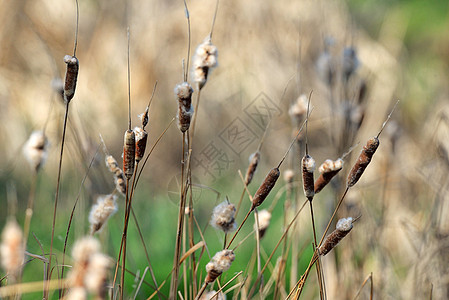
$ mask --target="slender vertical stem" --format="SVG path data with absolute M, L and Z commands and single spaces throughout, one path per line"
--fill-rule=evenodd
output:
M 60 182 L 62 166 L 63 153 L 66 133 L 67 124 L 69 109 L 69 101 L 67 101 L 66 106 L 63 127 L 63 131 L 61 145 L 59 161 L 57 181 L 54 208 L 53 214 L 52 229 L 50 249 L 49 257 L 49 261 L 45 280 L 47 281 L 46 287 L 44 293 L 44 298 L 48 300 L 49 287 L 48 282 L 50 279 L 50 274 L 53 252 L 53 248 L 54 236 L 56 221 L 57 206 L 59 197 Z
M 186 135 L 184 131 L 182 138 L 182 151 L 181 174 L 181 178 L 180 201 L 178 219 L 177 232 L 175 246 L 175 252 L 173 264 L 173 271 L 171 280 L 170 293 L 169 299 L 175 299 L 177 291 L 178 283 L 179 266 L 179 262 L 181 246 L 181 242 L 183 227 L 185 211 L 185 203 L 186 201 L 184 187 L 185 158 L 185 139 Z

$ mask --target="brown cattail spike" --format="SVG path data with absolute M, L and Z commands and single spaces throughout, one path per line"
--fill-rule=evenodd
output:
M 306 154 L 303 158 L 302 161 L 302 165 L 303 185 L 304 193 L 308 200 L 312 201 L 314 194 L 314 180 L 313 173 L 315 169 L 315 161 L 310 155 Z
M 257 168 L 260 158 L 260 152 L 258 151 L 250 155 L 249 159 L 250 163 L 247 170 L 245 177 L 245 185 L 249 185 L 251 182 L 253 178 L 255 172 Z
M 373 137 L 368 140 L 366 145 L 363 148 L 357 160 L 348 176 L 347 182 L 347 186 L 350 187 L 354 186 L 358 181 L 362 175 L 372 158 L 379 145 L 379 141 L 378 137 Z
M 351 230 L 353 227 L 353 220 L 350 216 L 349 218 L 344 218 L 340 219 L 337 223 L 336 228 L 330 235 L 328 235 L 322 246 L 319 249 L 319 254 L 323 256 L 330 252 Z
M 130 179 L 132 176 L 134 171 L 135 157 L 135 135 L 133 131 L 128 129 L 125 133 L 124 138 L 124 142 L 123 163 L 123 170 L 126 177 L 126 178 Z
M 137 126 L 134 130 L 136 142 L 135 151 L 135 158 L 136 162 L 139 162 L 143 157 L 145 152 L 147 141 L 147 136 L 148 136 L 147 132 L 143 129 Z
M 67 55 L 64 57 L 64 61 L 67 65 L 64 88 L 64 99 L 66 102 L 70 102 L 74 95 L 76 87 L 77 79 L 79 68 L 79 62 L 78 60 L 75 56 Z
M 193 108 L 191 105 L 191 99 L 193 90 L 189 83 L 184 82 L 175 86 L 174 91 L 178 101 L 178 127 L 183 133 L 189 129 L 190 125 L 191 118 L 194 112 Z
M 261 205 L 271 191 L 280 175 L 279 167 L 278 169 L 277 167 L 270 170 L 270 171 L 259 188 L 256 192 L 253 198 L 252 202 L 252 206 L 251 210 L 253 210 L 257 207 Z
M 216 253 L 212 259 L 206 266 L 207 275 L 204 282 L 208 284 L 214 282 L 216 278 L 229 269 L 231 265 L 235 258 L 235 253 L 231 250 L 226 250 L 226 249 Z
M 342 168 L 343 166 L 343 160 L 339 158 L 335 161 L 333 161 L 329 159 L 324 162 L 319 168 L 319 171 L 321 174 L 317 180 L 315 181 L 314 190 L 315 194 L 319 193 L 330 181 Z

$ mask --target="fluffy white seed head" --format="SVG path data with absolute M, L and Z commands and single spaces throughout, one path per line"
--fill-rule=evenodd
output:
M 307 95 L 303 94 L 297 98 L 297 99 L 290 107 L 288 112 L 292 120 L 293 121 L 298 124 L 299 123 L 303 120 L 307 112 L 308 102 L 308 100 Z
M 306 171 L 310 173 L 313 173 L 316 167 L 316 164 L 314 159 L 310 156 L 304 156 L 303 159 L 303 163 L 302 161 L 304 168 L 305 166 Z
M 101 253 L 94 253 L 91 257 L 89 265 L 86 272 L 85 281 L 85 285 L 88 291 L 95 294 L 100 295 L 101 299 L 103 299 L 106 293 L 106 287 L 108 272 L 111 265 L 111 261 L 109 257 Z
M 293 181 L 295 174 L 295 172 L 291 169 L 287 169 L 287 170 L 283 172 L 283 176 L 284 180 L 288 183 L 291 183 Z
M 91 226 L 91 234 L 101 230 L 108 219 L 111 216 L 117 211 L 117 204 L 116 200 L 117 196 L 112 194 L 108 195 L 103 195 L 98 197 L 96 204 L 92 206 L 89 217 L 89 221 Z
M 265 209 L 258 212 L 259 231 L 261 239 L 263 237 L 266 231 L 269 226 L 272 214 L 267 210 Z M 254 228 L 256 231 L 256 224 L 254 224 Z
M 226 300 L 226 296 L 221 292 L 218 293 L 214 290 L 203 294 L 200 298 L 200 300 Z M 215 295 L 217 296 L 214 296 Z
M 87 292 L 85 288 L 81 287 L 74 287 L 70 289 L 67 295 L 64 299 L 67 300 L 83 300 L 87 299 Z
M 348 231 L 352 229 L 353 227 L 353 218 L 349 217 L 347 218 L 343 218 L 338 221 L 336 227 L 337 230 L 344 231 Z
M 224 201 L 215 207 L 213 210 L 211 219 L 210 224 L 217 229 L 224 231 L 226 233 L 234 231 L 236 229 L 235 216 L 236 209 L 234 204 L 227 202 L 229 201 Z
M 32 168 L 37 172 L 44 164 L 47 158 L 48 154 L 48 147 L 49 143 L 43 131 L 34 131 L 30 136 L 24 146 L 23 151 L 25 157 Z
M 217 56 L 218 54 L 217 47 L 212 44 L 210 37 L 207 37 L 197 48 L 194 55 L 192 64 L 193 66 L 193 77 L 194 81 L 198 84 L 200 90 L 205 84 L 212 68 L 215 68 L 217 65 Z
M 343 165 L 343 160 L 339 158 L 335 161 L 333 161 L 329 159 L 325 160 L 321 166 L 319 168 L 319 172 L 322 173 L 326 173 L 339 170 L 342 169 Z
M 1 266 L 5 269 L 7 273 L 12 275 L 17 276 L 21 269 L 24 261 L 24 256 L 25 250 L 23 246 L 23 234 L 21 229 L 15 220 L 9 220 L 6 224 L 3 230 L 2 235 L 2 241 L 0 245 L 0 250 Z
M 216 253 L 212 259 L 206 266 L 206 270 L 208 273 L 213 272 L 221 274 L 229 269 L 231 265 L 235 258 L 235 255 L 233 251 L 225 249 Z

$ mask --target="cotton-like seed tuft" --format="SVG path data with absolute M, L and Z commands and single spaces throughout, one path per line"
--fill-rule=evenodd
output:
M 192 108 L 191 103 L 191 99 L 193 90 L 189 83 L 184 82 L 175 86 L 174 92 L 176 96 L 178 103 L 178 107 L 177 124 L 179 129 L 183 132 L 187 131 L 190 126 L 190 122 L 194 112 L 193 106 Z
M 342 168 L 343 166 L 343 160 L 339 158 L 335 161 L 328 159 L 319 167 L 319 171 L 321 174 L 317 180 L 315 182 L 314 187 L 315 193 L 319 193 L 330 181 Z
M 292 169 L 288 169 L 284 171 L 283 175 L 283 179 L 288 183 L 292 183 L 294 179 L 295 173 Z
M 135 158 L 136 162 L 139 162 L 143 157 L 145 153 L 147 141 L 148 134 L 145 130 L 139 127 L 135 127 L 134 130 L 136 143 L 135 152 Z
M 87 300 L 87 292 L 85 288 L 81 287 L 74 287 L 70 289 L 67 295 L 64 299 L 67 300 Z
M 204 293 L 200 298 L 200 300 L 226 300 L 226 296 L 221 292 L 217 293 L 214 289 L 213 291 L 209 291 L 208 293 Z M 214 296 L 215 295 L 217 296 Z
M 93 205 L 89 216 L 89 221 L 91 225 L 91 235 L 101 230 L 103 226 L 107 221 L 117 210 L 116 195 L 111 194 L 109 195 L 105 195 L 97 197 L 97 204 Z
M 87 269 L 85 280 L 85 285 L 88 291 L 98 295 L 100 299 L 106 299 L 107 287 L 108 270 L 111 265 L 111 261 L 109 257 L 101 253 L 94 253 L 91 257 L 89 265 Z
M 88 291 L 97 295 L 97 299 L 106 299 L 106 284 L 108 269 L 111 264 L 110 258 L 100 252 L 100 243 L 92 237 L 85 237 L 75 242 L 73 249 L 72 255 L 74 259 L 73 267 L 68 278 L 72 287 L 68 293 L 81 293 L 82 289 L 87 294 Z M 70 299 L 78 299 L 73 297 Z
M 117 191 L 123 195 L 125 195 L 126 191 L 126 182 L 125 177 L 123 172 L 119 167 L 117 162 L 113 156 L 109 155 L 108 154 L 105 158 L 106 165 L 108 168 L 110 172 L 114 174 L 114 181 L 116 188 Z
M 43 131 L 34 131 L 30 136 L 23 148 L 23 152 L 25 157 L 32 168 L 37 172 L 39 171 L 41 167 L 45 164 L 48 154 L 48 148 L 49 144 L 47 139 Z
M 269 226 L 271 218 L 271 213 L 267 210 L 265 209 L 258 212 L 259 231 L 259 234 L 261 239 L 264 235 L 266 231 Z M 254 228 L 256 231 L 256 225 L 255 223 Z
M 225 201 L 217 205 L 213 210 L 212 215 L 210 223 L 214 228 L 221 230 L 226 233 L 234 231 L 236 230 L 235 215 L 236 209 L 234 204 L 227 202 L 229 201 Z
M 295 124 L 296 125 L 300 124 L 303 120 L 307 112 L 308 104 L 308 99 L 307 95 L 303 94 L 297 98 L 297 99 L 290 107 L 288 112 L 292 120 Z
M 205 279 L 205 283 L 212 283 L 216 278 L 229 269 L 231 265 L 235 258 L 234 251 L 226 249 L 216 253 L 212 259 L 206 266 L 207 275 Z
M 197 48 L 194 55 L 193 60 L 193 75 L 194 81 L 198 84 L 198 88 L 201 90 L 207 82 L 208 76 L 210 73 L 211 69 L 217 67 L 217 53 L 218 55 L 217 47 L 212 44 L 210 37 L 207 37 Z
M 21 229 L 15 220 L 9 220 L 6 224 L 3 230 L 2 235 L 2 240 L 0 246 L 0 254 L 1 264 L 8 274 L 15 276 L 19 274 L 23 264 L 24 260 L 25 250 L 23 246 L 23 234 Z

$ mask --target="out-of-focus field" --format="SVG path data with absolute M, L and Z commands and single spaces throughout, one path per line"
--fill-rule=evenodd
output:
M 338 217 L 362 215 L 350 233 L 332 253 L 322 259 L 328 299 L 353 299 L 365 279 L 372 273 L 375 299 L 429 299 L 447 299 L 449 295 L 449 207 L 447 174 L 449 170 L 449 5 L 443 1 L 426 2 L 418 1 L 230 1 L 219 2 L 212 41 L 218 48 L 218 67 L 214 69 L 202 91 L 193 145 L 194 213 L 202 229 L 208 224 L 213 207 L 227 197 L 236 204 L 244 188 L 237 171 L 246 172 L 249 155 L 257 149 L 268 119 L 272 119 L 261 150 L 262 158 L 249 190 L 254 193 L 270 169 L 277 165 L 289 146 L 295 126 L 287 111 L 299 95 L 312 93 L 311 104 L 313 108 L 308 127 L 308 148 L 318 165 L 326 159 L 335 159 L 357 144 L 334 182 L 314 198 L 317 232 L 320 237 L 344 188 L 346 176 L 367 139 L 377 134 L 396 101 L 401 100 L 380 138 L 380 146 L 361 180 L 348 194 Z M 183 81 L 183 62 L 187 62 L 188 31 L 183 1 L 80 1 L 78 44 L 77 52 L 80 68 L 75 97 L 71 102 L 56 223 L 54 252 L 60 259 L 70 213 L 79 195 L 68 243 L 69 254 L 74 241 L 89 233 L 88 213 L 97 196 L 114 190 L 113 178 L 105 166 L 101 135 L 110 154 L 121 161 L 123 134 L 128 125 L 127 48 L 127 26 L 130 30 L 130 51 L 132 123 L 137 126 L 157 80 L 157 87 L 150 111 L 148 148 L 152 146 L 178 112 L 173 87 Z M 73 53 L 76 12 L 75 1 L 40 0 L 36 1 L 1 1 L 0 7 L 0 229 L 12 215 L 23 225 L 34 174 L 21 151 L 31 132 L 44 129 L 50 144 L 47 161 L 37 176 L 36 195 L 27 252 L 40 255 L 49 252 L 55 191 L 65 105 L 52 86 L 52 81 L 63 78 L 65 70 L 64 55 Z M 156 277 L 160 284 L 172 268 L 178 208 L 181 151 L 181 134 L 174 122 L 154 149 L 143 171 L 133 199 L 133 206 L 143 232 Z M 281 176 L 275 188 L 261 208 L 274 208 L 271 224 L 262 242 L 262 261 L 266 260 L 282 234 L 286 183 Z M 339 75 L 332 95 L 316 64 L 326 48 L 335 63 L 335 72 L 341 74 L 344 48 L 356 49 L 359 65 L 345 91 Z M 191 54 L 210 32 L 216 1 L 187 1 L 191 25 Z M 313 251 L 309 208 L 300 215 L 294 237 L 288 239 L 289 248 L 296 243 L 299 261 L 297 279 L 306 269 Z M 103 252 L 116 259 L 123 225 L 124 198 L 119 196 L 119 209 L 99 235 Z M 127 269 L 137 274 L 143 273 L 147 263 L 135 226 L 130 222 Z M 230 270 L 223 275 L 222 284 L 241 270 L 246 273 L 256 243 L 253 237 L 235 251 L 237 257 Z M 354 118 L 363 117 L 360 128 L 347 130 L 343 108 L 359 96 L 360 82 L 366 83 L 366 95 Z M 304 199 L 299 165 L 302 155 L 295 146 L 280 170 L 295 169 L 295 193 L 301 203 Z M 23 282 L 43 280 L 43 263 L 34 258 L 23 267 Z M 223 235 L 209 226 L 204 234 L 211 256 L 223 247 Z M 314 269 L 307 281 L 303 299 L 318 298 L 318 286 Z M 292 256 L 289 252 L 285 274 L 285 291 L 290 292 Z M 139 281 L 127 276 L 127 295 L 135 292 Z M 146 299 L 154 290 L 143 284 L 136 299 Z M 236 223 L 241 222 L 251 203 L 246 196 Z M 252 230 L 254 218 L 238 234 L 238 242 Z M 281 249 L 276 253 L 264 279 L 268 282 Z M 236 141 L 231 128 L 245 131 L 244 137 Z M 205 254 L 200 263 L 200 272 L 205 276 L 204 265 L 210 260 Z M 360 299 L 369 299 L 369 284 L 363 288 Z M 35 299 L 38 294 L 23 295 L 23 299 Z M 272 110 L 265 110 L 267 102 Z

